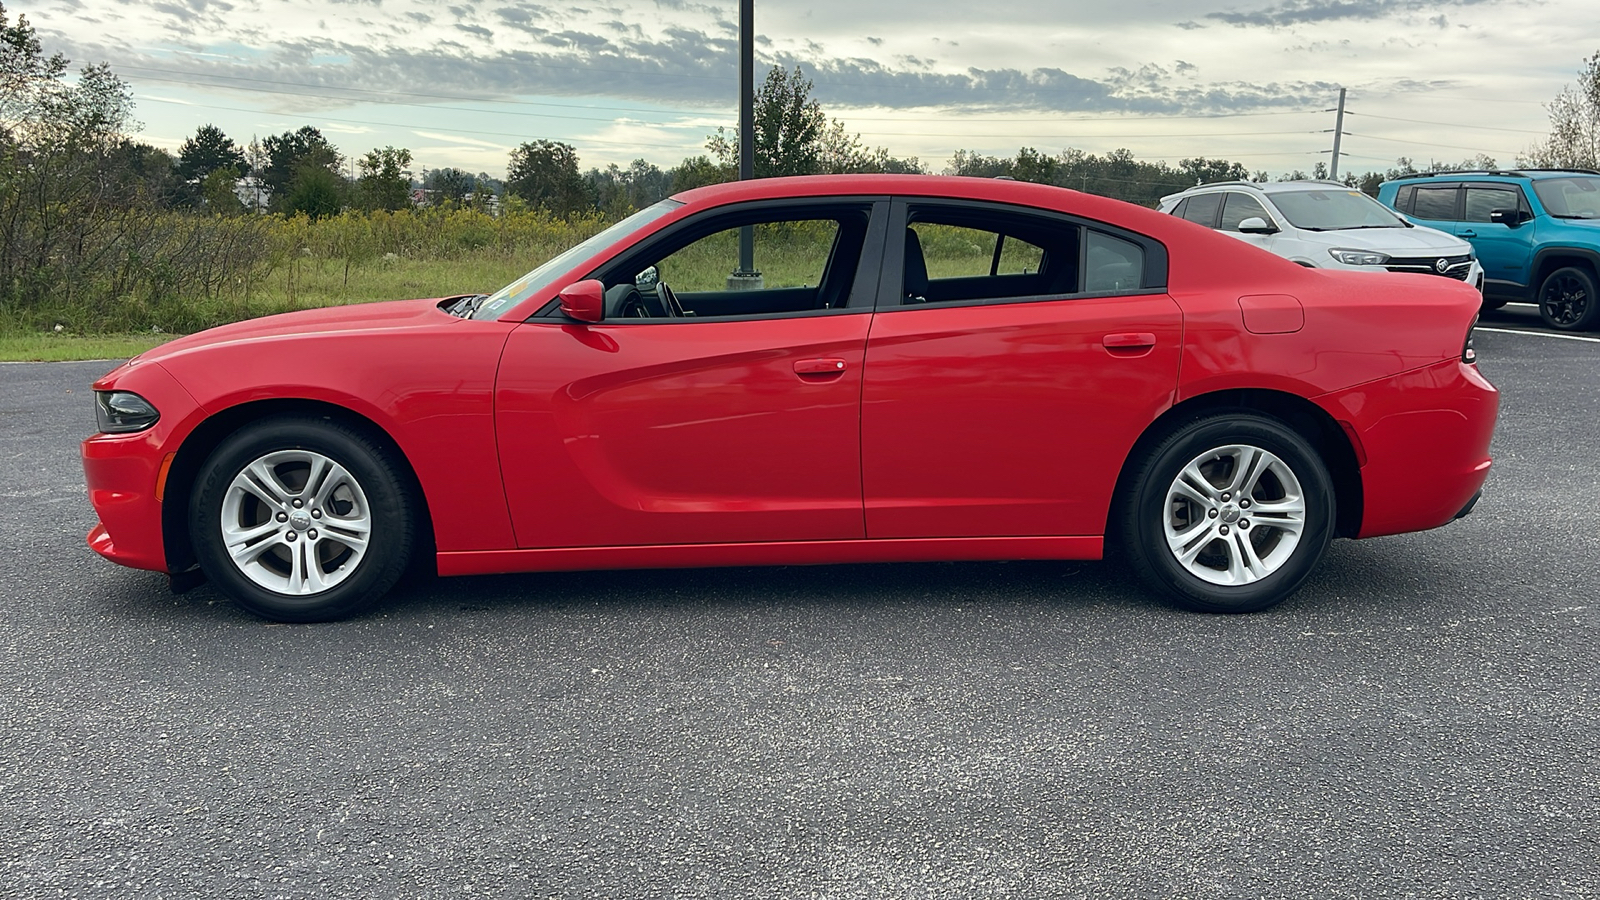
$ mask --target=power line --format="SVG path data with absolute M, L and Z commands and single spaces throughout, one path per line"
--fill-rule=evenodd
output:
M 1440 122 L 1389 116 L 1367 113 L 1348 112 L 1347 114 L 1354 116 L 1358 115 L 1367 118 L 1378 119 L 1422 125 L 1430 125 L 1468 129 L 1497 131 L 1530 134 L 1543 136 L 1548 132 L 1525 129 L 1520 129 L 1446 122 Z
M 1352 136 L 1361 137 L 1373 140 L 1447 149 L 1459 150 L 1476 153 L 1494 153 L 1500 155 L 1514 154 L 1518 151 L 1487 149 L 1479 147 L 1467 147 L 1385 137 L 1359 133 L 1347 133 Z

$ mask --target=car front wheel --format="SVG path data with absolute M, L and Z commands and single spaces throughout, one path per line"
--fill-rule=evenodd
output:
M 1123 510 L 1121 538 L 1125 554 L 1147 584 L 1187 609 L 1209 612 L 1254 612 L 1273 606 L 1295 592 L 1321 558 L 1333 534 L 1336 519 L 1335 497 L 1328 471 L 1318 455 L 1300 435 L 1275 420 L 1248 412 L 1203 417 L 1179 428 L 1155 446 L 1135 473 Z
M 1596 295 L 1595 279 L 1589 271 L 1583 268 L 1569 266 L 1555 270 L 1546 277 L 1539 290 L 1539 313 L 1544 322 L 1550 327 L 1561 330 L 1574 331 L 1591 330 L 1600 320 L 1600 299 Z
M 403 572 L 411 550 L 414 522 L 401 481 L 386 449 L 364 433 L 328 419 L 277 416 L 250 425 L 221 442 L 203 466 L 190 505 L 191 536 L 201 566 L 212 583 L 247 610 L 275 621 L 308 622 L 342 618 L 361 610 L 386 593 Z

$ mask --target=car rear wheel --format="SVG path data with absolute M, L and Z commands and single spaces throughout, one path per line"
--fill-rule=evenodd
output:
M 1594 276 L 1584 268 L 1568 266 L 1551 272 L 1542 283 L 1539 293 L 1539 313 L 1545 324 L 1555 329 L 1572 331 L 1591 330 L 1600 320 L 1600 300 L 1597 296 Z
M 1135 473 L 1124 505 L 1120 535 L 1126 556 L 1147 584 L 1187 609 L 1209 612 L 1254 612 L 1273 606 L 1293 594 L 1322 557 L 1335 529 L 1335 497 L 1328 471 L 1316 452 L 1300 435 L 1275 420 L 1251 413 L 1237 412 L 1192 420 L 1155 445 Z
M 389 590 L 405 569 L 412 545 L 414 522 L 401 481 L 386 449 L 361 432 L 326 418 L 275 417 L 252 424 L 223 440 L 203 466 L 190 505 L 191 536 L 201 566 L 212 583 L 250 612 L 275 621 L 306 622 L 343 618 L 365 608 Z

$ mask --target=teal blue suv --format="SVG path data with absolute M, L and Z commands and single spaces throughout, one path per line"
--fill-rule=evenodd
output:
M 1546 325 L 1563 331 L 1592 330 L 1600 324 L 1600 171 L 1523 169 L 1426 173 L 1382 183 L 1377 199 L 1417 223 L 1459 236 L 1472 244 L 1485 271 L 1485 308 L 1492 309 L 1513 301 L 1535 302 Z

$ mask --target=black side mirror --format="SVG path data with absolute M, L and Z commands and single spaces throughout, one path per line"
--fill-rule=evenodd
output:
M 1509 227 L 1515 227 L 1527 220 L 1528 216 L 1525 212 L 1519 209 L 1495 209 L 1490 212 L 1489 217 L 1490 222 L 1505 225 Z

